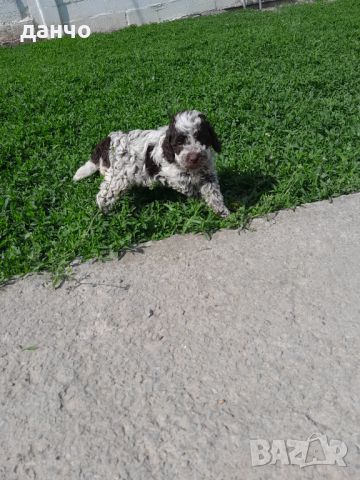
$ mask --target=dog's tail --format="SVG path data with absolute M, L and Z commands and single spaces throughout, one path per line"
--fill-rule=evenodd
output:
M 90 176 L 94 173 L 99 170 L 99 165 L 97 165 L 91 160 L 89 160 L 77 170 L 73 178 L 74 181 L 79 181 L 85 178 Z
M 97 171 L 101 171 L 103 174 L 110 165 L 109 158 L 109 151 L 111 139 L 110 137 L 107 137 L 103 140 L 96 146 L 91 158 L 92 159 L 88 161 L 77 170 L 73 178 L 74 181 L 78 181 L 90 176 Z

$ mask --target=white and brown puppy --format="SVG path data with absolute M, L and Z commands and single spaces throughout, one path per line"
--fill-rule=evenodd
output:
M 125 133 L 119 131 L 110 133 L 95 149 L 91 159 L 78 169 L 74 177 L 75 181 L 81 180 L 99 170 L 105 177 L 97 197 L 97 204 L 103 211 L 107 211 L 116 201 L 121 193 L 125 191 L 133 185 L 149 186 L 155 182 L 168 186 L 188 196 L 201 196 L 212 210 L 223 217 L 229 216 L 229 211 L 224 204 L 217 177 L 212 149 L 220 153 L 221 145 L 213 128 L 202 113 L 194 110 L 179 113 L 173 117 L 170 125 L 162 127 L 157 130 L 135 130 Z

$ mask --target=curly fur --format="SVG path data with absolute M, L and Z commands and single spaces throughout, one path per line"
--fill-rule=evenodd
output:
M 97 196 L 97 204 L 103 211 L 107 211 L 116 201 L 121 193 L 134 185 L 149 186 L 156 182 L 171 187 L 187 196 L 196 196 L 200 195 L 212 210 L 223 217 L 230 214 L 224 203 L 217 177 L 212 149 L 219 153 L 221 149 L 221 144 L 213 128 L 204 115 L 200 112 L 193 110 L 179 113 L 173 117 L 170 124 L 155 130 L 135 130 L 125 133 L 121 131 L 113 132 L 96 146 L 91 159 L 78 169 L 74 177 L 75 182 L 98 171 L 105 176 Z

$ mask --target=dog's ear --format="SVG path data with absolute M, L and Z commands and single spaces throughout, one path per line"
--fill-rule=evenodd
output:
M 175 161 L 175 154 L 172 145 L 172 141 L 175 131 L 174 133 L 175 127 L 175 119 L 173 118 L 167 129 L 166 133 L 165 138 L 162 145 L 163 154 L 166 160 L 170 163 L 174 163 Z
M 210 130 L 211 142 L 212 146 L 215 151 L 215 152 L 220 153 L 221 151 L 221 143 L 214 129 L 210 123 L 208 121 L 209 132 Z
M 214 129 L 210 123 L 206 118 L 205 115 L 201 115 L 202 122 L 201 125 L 200 131 L 203 131 L 204 141 L 216 151 L 214 152 L 220 153 L 221 151 L 221 143 Z

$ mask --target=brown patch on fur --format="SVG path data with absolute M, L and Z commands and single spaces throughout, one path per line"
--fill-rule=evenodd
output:
M 173 163 L 175 162 L 175 158 L 174 143 L 176 137 L 177 131 L 175 127 L 175 117 L 173 117 L 171 122 L 166 132 L 166 135 L 162 145 L 163 154 L 165 158 L 169 163 Z M 180 153 L 177 150 L 176 153 Z
M 109 153 L 111 138 L 107 137 L 101 141 L 95 148 L 92 155 L 91 160 L 95 165 L 99 165 L 100 167 L 100 159 L 102 159 L 102 165 L 107 168 L 110 168 Z
M 200 115 L 202 121 L 201 122 L 200 127 L 196 135 L 197 140 L 204 145 L 208 147 L 212 146 L 214 150 L 219 154 L 221 150 L 221 144 L 218 138 L 216 133 L 211 125 L 204 115 Z
M 153 177 L 160 172 L 160 166 L 155 163 L 151 156 L 152 150 L 153 152 L 154 147 L 153 145 L 149 145 L 146 152 L 145 159 L 145 166 L 149 176 Z
M 186 136 L 183 134 L 175 130 L 175 132 L 176 132 L 172 143 L 175 154 L 180 154 L 180 153 L 183 148 L 184 144 L 186 140 Z

